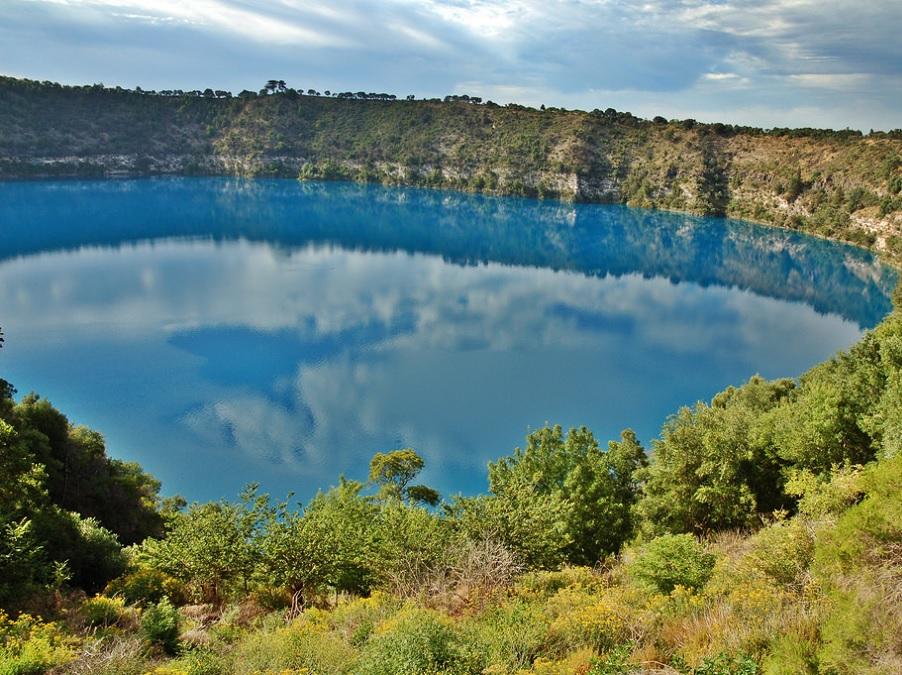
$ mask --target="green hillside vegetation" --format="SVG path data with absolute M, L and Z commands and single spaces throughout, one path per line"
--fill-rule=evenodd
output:
M 580 201 L 621 202 L 629 205 L 745 218 L 874 248 L 895 261 L 902 261 L 902 130 L 868 133 L 807 129 L 764 129 L 658 118 L 650 121 L 610 109 L 587 112 L 496 104 L 466 97 L 450 97 L 446 100 L 397 100 L 386 94 L 345 93 L 329 96 L 284 87 L 231 96 L 228 92 L 141 92 L 101 86 L 67 87 L 52 83 L 0 78 L 0 177 L 143 175 L 160 173 L 298 177 L 302 179 L 364 181 Z
M 888 675 L 902 671 L 902 307 L 897 310 L 853 347 L 793 381 L 757 378 L 673 414 L 646 453 L 631 430 L 603 445 L 586 428 L 547 427 L 530 434 L 524 447 L 488 465 L 489 493 L 477 497 L 446 497 L 416 482 L 424 461 L 412 448 L 375 454 L 366 481 L 344 479 L 304 505 L 274 500 L 251 485 L 237 502 L 193 503 L 158 498 L 158 484 L 137 467 L 108 459 L 98 433 L 72 425 L 46 401 L 29 394 L 16 402 L 6 384 L 0 409 L 0 597 L 0 673 L 161 674 L 341 673 L 392 674 L 513 673 L 606 675 L 624 673 Z

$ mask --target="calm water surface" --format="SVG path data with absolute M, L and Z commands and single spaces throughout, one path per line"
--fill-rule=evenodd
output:
M 574 205 L 345 184 L 303 184 L 285 180 L 155 179 L 106 182 L 0 183 L 0 322 L 8 341 L 0 356 L 0 376 L 49 398 L 73 419 L 104 431 L 112 455 L 137 460 L 164 482 L 164 491 L 199 499 L 233 496 L 250 480 L 279 495 L 291 490 L 304 499 L 342 474 L 363 478 L 372 452 L 412 445 L 428 459 L 425 480 L 446 493 L 485 490 L 485 463 L 521 443 L 526 432 L 547 422 L 589 425 L 603 441 L 630 425 L 648 445 L 669 413 L 752 375 L 794 376 L 852 342 L 887 313 L 895 274 L 862 250 L 744 223 L 598 205 Z

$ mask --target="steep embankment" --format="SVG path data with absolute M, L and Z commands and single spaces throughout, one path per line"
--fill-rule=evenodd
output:
M 872 247 L 898 263 L 902 258 L 902 132 L 864 136 L 852 131 L 772 130 L 662 120 L 648 121 L 611 110 L 587 112 L 459 102 L 356 100 L 301 95 L 291 90 L 277 95 L 234 98 L 154 95 L 93 87 L 72 88 L 0 77 L 0 178 L 59 176 L 110 176 L 160 173 L 266 175 L 384 182 L 585 201 L 623 202 L 632 205 L 747 218 Z

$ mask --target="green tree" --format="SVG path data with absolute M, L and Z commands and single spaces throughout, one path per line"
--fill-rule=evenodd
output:
M 27 595 L 30 591 L 46 574 L 48 570 L 41 545 L 34 535 L 31 522 L 26 518 L 17 522 L 0 520 L 0 592 L 0 608 L 5 607 Z
M 572 534 L 573 543 L 568 550 L 568 561 L 577 564 L 592 565 L 605 555 L 618 552 L 623 544 L 634 535 L 634 507 L 640 492 L 637 470 L 647 465 L 647 456 L 633 431 L 629 429 L 622 432 L 620 441 L 610 441 L 606 453 L 594 448 L 588 453 L 585 461 L 577 462 L 564 480 L 563 491 L 569 502 L 568 529 Z
M 428 588 L 430 581 L 447 565 L 453 534 L 450 521 L 439 514 L 421 506 L 393 500 L 381 505 L 376 526 L 372 559 L 372 572 L 378 584 L 400 594 L 410 596 L 416 595 Z
M 543 567 L 553 567 L 565 561 L 575 564 L 593 564 L 605 555 L 616 552 L 633 532 L 632 508 L 639 492 L 634 472 L 646 464 L 645 454 L 632 431 L 624 431 L 620 441 L 610 443 L 606 452 L 601 449 L 591 432 L 585 428 L 571 429 L 565 437 L 560 426 L 542 428 L 529 435 L 525 449 L 516 448 L 514 454 L 489 465 L 489 482 L 491 497 L 457 502 L 462 522 L 477 526 L 479 520 L 493 525 L 479 536 L 497 537 L 521 555 L 527 564 Z
M 170 575 L 185 584 L 196 600 L 220 604 L 232 591 L 242 585 L 245 591 L 259 557 L 259 537 L 263 520 L 262 503 L 252 488 L 244 494 L 243 503 L 239 505 L 226 502 L 196 503 L 172 518 L 165 536 L 160 539 L 147 539 L 136 551 L 139 560 L 153 568 Z
M 878 405 L 887 383 L 887 372 L 881 356 L 881 342 L 877 334 L 871 332 L 851 349 L 812 369 L 801 378 L 799 388 L 774 413 L 775 440 L 780 457 L 797 468 L 805 468 L 820 473 L 828 472 L 832 465 L 846 463 L 859 464 L 872 460 L 876 452 L 875 440 L 869 432 L 873 427 L 871 416 Z M 886 356 L 892 361 L 889 344 Z
M 702 169 L 696 181 L 697 196 L 696 207 L 703 215 L 722 216 L 726 214 L 726 210 L 730 200 L 728 172 L 728 159 L 712 140 L 706 139 L 702 148 Z
M 110 459 L 107 455 L 105 442 L 102 434 L 82 426 L 73 427 L 67 418 L 48 401 L 34 394 L 28 394 L 11 409 L 10 422 L 16 429 L 21 440 L 26 443 L 35 463 L 43 467 L 46 473 L 46 487 L 51 501 L 66 510 L 97 519 L 103 526 L 117 534 L 124 543 L 131 544 L 162 532 L 162 519 L 156 509 L 160 483 L 137 465 Z
M 375 530 L 378 517 L 378 507 L 374 498 L 362 495 L 363 484 L 341 478 L 339 485 L 324 493 L 318 493 L 302 511 L 291 511 L 285 501 L 270 510 L 260 542 L 260 570 L 269 584 L 285 588 L 293 594 L 296 606 L 302 606 L 309 597 L 328 588 L 363 594 L 368 593 L 374 584 L 373 558 Z
M 763 414 L 775 409 L 795 388 L 790 380 L 767 381 L 756 375 L 740 388 L 731 387 L 713 398 L 710 405 L 700 402 L 693 408 L 684 407 L 666 422 L 660 439 L 655 441 L 650 466 L 642 471 L 643 497 L 636 507 L 645 528 L 654 532 L 702 532 L 748 526 L 754 521 L 756 514 L 790 506 L 792 501 L 784 494 L 783 462 L 776 455 L 773 445 L 773 420 Z
M 374 455 L 370 462 L 369 481 L 379 487 L 379 496 L 383 499 L 406 499 L 412 502 L 416 502 L 436 505 L 440 498 L 438 493 L 433 489 L 423 485 L 408 485 L 420 473 L 425 466 L 424 460 L 411 447 L 384 453 L 379 452 Z

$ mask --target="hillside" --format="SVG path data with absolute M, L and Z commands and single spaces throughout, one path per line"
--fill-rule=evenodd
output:
M 748 219 L 868 246 L 898 263 L 902 258 L 902 132 L 862 134 L 853 131 L 769 130 L 657 118 L 652 122 L 612 110 L 587 112 L 458 101 L 404 101 L 304 95 L 291 89 L 271 95 L 245 94 L 235 97 L 169 92 L 164 95 L 95 86 L 73 87 L 0 77 L 0 178 L 166 174 L 258 175 L 365 181 L 583 201 L 610 202 Z

